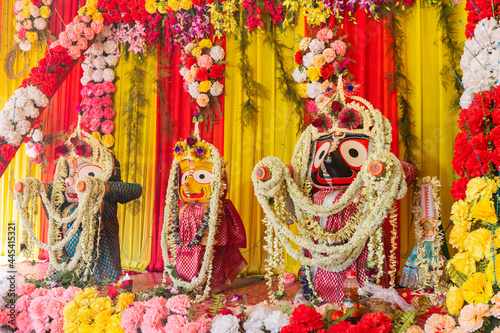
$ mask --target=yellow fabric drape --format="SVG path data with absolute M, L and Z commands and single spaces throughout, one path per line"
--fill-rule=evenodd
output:
M 259 33 L 252 35 L 252 43 L 249 48 L 248 53 L 255 80 L 265 85 L 270 93 L 268 100 L 259 99 L 260 112 L 254 128 L 247 127 L 243 131 L 240 124 L 241 114 L 241 105 L 245 97 L 243 93 L 241 76 L 237 66 L 240 54 L 237 50 L 237 42 L 232 39 L 227 39 L 227 69 L 224 126 L 224 149 L 225 159 L 228 163 L 229 189 L 228 197 L 232 200 L 240 214 L 246 229 L 247 241 L 247 248 L 242 251 L 249 265 L 244 274 L 263 274 L 265 265 L 264 260 L 266 254 L 263 248 L 264 240 L 262 236 L 265 228 L 262 222 L 263 212 L 255 196 L 251 179 L 251 174 L 256 163 L 266 156 L 276 156 L 282 158 L 286 163 L 290 163 L 297 138 L 298 118 L 293 113 L 293 105 L 283 100 L 276 84 L 277 70 L 275 64 L 274 50 L 264 43 L 264 36 Z M 300 25 L 293 31 L 288 31 L 282 38 L 287 46 L 293 47 L 293 51 L 289 51 L 284 55 L 290 60 L 287 65 L 291 75 L 293 55 L 298 49 L 298 45 L 295 41 L 299 35 L 304 36 L 304 26 Z M 288 257 L 286 263 L 288 271 L 297 271 L 296 261 Z
M 415 150 L 418 166 L 421 176 L 435 176 L 441 181 L 442 223 L 445 230 L 450 222 L 449 216 L 453 199 L 450 194 L 451 184 L 453 180 L 453 170 L 452 166 L 454 138 L 458 132 L 458 127 L 456 122 L 458 115 L 449 110 L 454 92 L 451 84 L 447 91 L 442 85 L 442 80 L 439 74 L 444 66 L 449 66 L 446 59 L 446 50 L 439 39 L 440 29 L 437 25 L 437 13 L 435 8 L 421 8 L 418 1 L 417 6 L 404 20 L 404 31 L 406 40 L 405 59 L 405 67 L 409 79 L 413 85 L 413 91 L 410 98 L 410 102 L 413 108 L 414 132 L 418 139 L 419 146 Z M 401 203 L 402 218 L 401 223 L 401 254 L 409 255 L 416 243 L 413 227 L 410 225 L 411 209 L 410 194 Z M 457 19 L 467 22 L 463 3 L 456 10 L 456 17 L 452 20 L 457 30 L 457 40 L 461 42 L 465 41 L 464 29 Z M 452 247 L 448 246 L 450 250 L 450 254 L 454 253 Z M 446 237 L 452 229 L 449 228 Z

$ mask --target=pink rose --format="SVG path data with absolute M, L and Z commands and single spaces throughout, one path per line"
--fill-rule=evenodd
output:
M 94 37 L 95 35 L 94 31 L 90 28 L 86 28 L 83 30 L 83 34 L 87 40 L 91 41 Z
M 145 305 L 141 302 L 137 302 L 132 306 L 124 310 L 121 317 L 121 326 L 123 330 L 127 333 L 135 333 L 138 327 L 142 322 L 143 317 L 145 309 Z
M 101 123 L 99 119 L 93 118 L 90 122 L 90 128 L 92 132 L 98 131 L 99 128 Z
M 110 134 L 114 129 L 114 125 L 112 121 L 108 120 L 105 120 L 101 125 L 101 129 L 104 134 Z
M 112 119 L 115 115 L 115 110 L 111 108 L 107 107 L 106 107 L 103 114 L 106 119 Z
M 26 39 L 26 31 L 24 27 L 23 27 L 19 30 L 18 34 L 21 39 Z
M 16 287 L 16 293 L 22 295 L 28 295 L 26 296 L 32 295 L 30 294 L 36 290 L 34 289 L 36 289 L 34 285 L 30 283 L 24 283 Z
M 48 300 L 46 297 L 42 296 L 41 297 L 37 297 L 32 300 L 28 309 L 28 312 L 32 318 L 38 319 L 43 321 L 47 316 L 45 312 L 45 310 L 47 306 Z
M 333 31 L 327 28 L 324 28 L 319 31 L 318 32 L 316 36 L 317 39 L 324 42 L 328 42 L 329 40 L 333 38 Z
M 287 284 L 291 284 L 295 282 L 295 275 L 292 273 L 284 273 L 283 275 L 284 283 Z
M 204 68 L 209 69 L 212 67 L 213 63 L 213 62 L 212 58 L 208 55 L 204 54 L 206 55 L 201 55 L 198 59 L 197 63 L 200 68 Z
M 94 20 L 93 22 L 92 20 L 91 26 L 92 30 L 97 34 L 103 31 L 104 27 L 103 23 L 100 21 L 98 21 Z
M 191 305 L 190 300 L 191 300 L 189 296 L 183 295 L 177 295 L 168 299 L 166 305 L 169 310 L 183 315 L 187 314 L 187 310 Z
M 346 44 L 343 42 L 339 40 L 337 40 L 330 44 L 330 47 L 334 50 L 336 54 L 340 56 L 344 56 L 346 52 Z
M 77 43 L 76 45 L 79 49 L 83 51 L 87 49 L 88 48 L 88 44 L 86 39 L 82 38 L 80 38 Z
M 184 332 L 183 327 L 187 324 L 187 320 L 185 316 L 179 315 L 170 315 L 168 318 L 167 323 L 165 327 L 165 333 L 171 333 Z
M 68 51 L 68 55 L 72 57 L 72 59 L 76 60 L 80 58 L 81 54 L 81 50 L 77 47 L 73 46 L 70 46 Z
M 92 17 L 90 16 L 83 16 L 81 19 L 83 22 L 88 23 L 92 20 Z
M 32 329 L 32 320 L 29 315 L 28 312 L 21 312 L 17 314 L 15 319 L 16 325 L 19 331 L 24 332 L 30 332 Z
M 35 143 L 33 146 L 34 151 L 37 155 L 41 154 L 45 152 L 45 150 L 42 144 L 38 143 Z

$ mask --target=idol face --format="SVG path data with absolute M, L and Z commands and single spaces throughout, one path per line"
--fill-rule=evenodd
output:
M 65 180 L 66 188 L 65 196 L 67 202 L 78 202 L 78 195 L 76 190 L 77 180 L 86 176 L 99 177 L 103 169 L 99 166 L 88 162 L 82 159 L 78 158 L 74 158 L 69 161 L 69 169 L 68 176 Z
M 181 168 L 180 179 L 180 190 L 179 190 L 182 201 L 187 202 L 196 202 L 205 203 L 210 198 L 211 192 L 212 174 L 213 164 L 210 162 L 203 162 L 188 160 L 183 160 L 179 163 Z
M 315 141 L 313 146 L 310 163 L 309 172 L 313 185 L 318 188 L 327 188 L 335 186 L 347 186 L 353 182 L 369 155 L 370 147 L 370 139 L 367 135 L 348 133 L 342 133 L 336 132 L 322 137 Z

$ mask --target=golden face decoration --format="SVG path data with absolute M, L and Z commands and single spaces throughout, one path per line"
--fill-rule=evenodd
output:
M 209 162 L 194 161 L 185 159 L 179 163 L 181 172 L 180 175 L 180 190 L 179 190 L 182 201 L 187 202 L 192 202 L 196 201 L 203 203 L 207 201 L 211 194 L 212 171 L 213 163 Z

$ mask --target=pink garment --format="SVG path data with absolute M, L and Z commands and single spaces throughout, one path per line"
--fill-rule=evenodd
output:
M 214 257 L 212 266 L 211 293 L 215 293 L 225 289 L 230 286 L 235 277 L 246 267 L 247 263 L 238 248 L 246 248 L 246 236 L 244 227 L 241 219 L 237 211 L 232 203 L 229 199 L 224 199 L 223 212 L 219 217 L 220 222 L 217 227 L 217 232 L 215 236 Z M 180 277 L 189 282 L 199 274 L 205 253 L 204 241 L 201 245 L 189 247 L 187 245 L 177 246 L 177 271 Z M 194 237 L 205 215 L 205 206 L 199 203 L 183 203 L 179 210 L 180 238 L 184 244 L 189 244 Z M 205 237 L 208 236 L 208 228 L 205 232 Z

